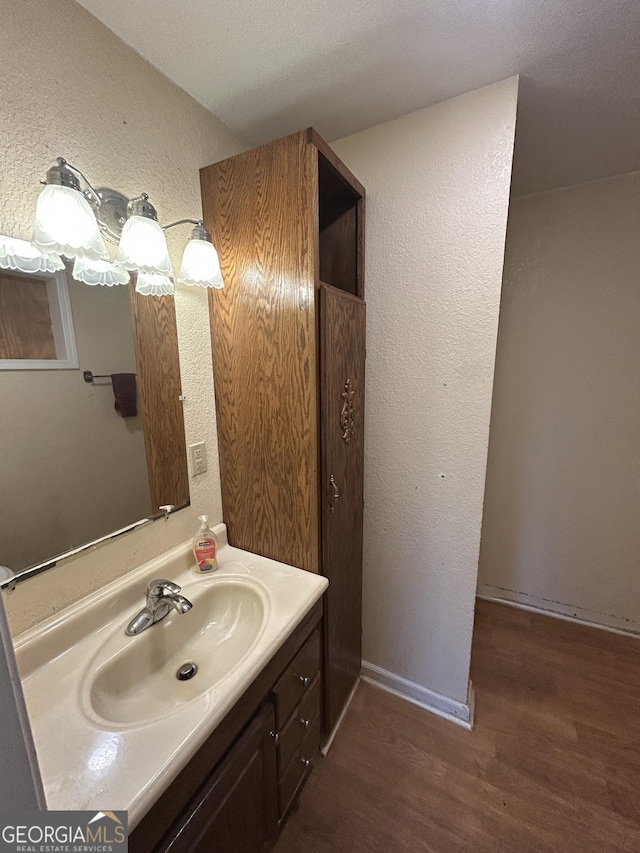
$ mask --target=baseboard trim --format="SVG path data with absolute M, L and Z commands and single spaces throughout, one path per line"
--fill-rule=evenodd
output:
M 473 686 L 469 682 L 468 696 L 466 704 L 445 696 L 388 671 L 373 664 L 363 661 L 361 673 L 362 679 L 379 687 L 388 692 L 460 726 L 468 730 L 473 728 L 475 697 Z
M 636 639 L 640 639 L 640 625 L 636 628 L 614 626 L 559 610 L 552 610 L 539 603 L 528 603 L 515 598 L 505 596 L 514 594 L 509 591 L 480 584 L 476 597 L 478 599 L 506 605 L 521 610 L 585 626 L 599 629 L 611 633 Z M 571 611 L 577 610 L 567 605 L 557 605 L 562 608 Z
M 360 676 L 355 684 L 339 717 L 332 731 L 324 745 L 322 746 L 320 751 L 322 756 L 325 758 L 332 745 L 338 731 L 341 726 L 354 697 L 360 681 Z

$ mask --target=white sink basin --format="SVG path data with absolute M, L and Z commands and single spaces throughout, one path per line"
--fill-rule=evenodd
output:
M 268 598 L 263 588 L 250 578 L 212 577 L 205 581 L 184 586 L 181 593 L 192 602 L 193 608 L 185 614 L 170 613 L 166 618 L 133 637 L 125 636 L 125 624 L 108 638 L 89 664 L 83 680 L 82 697 L 85 712 L 112 726 L 135 726 L 174 713 L 231 674 L 259 640 L 268 616 Z M 177 678 L 177 670 L 187 662 L 196 664 L 197 672 L 191 679 L 182 681 Z
M 99 810 L 105 807 L 127 810 L 132 829 L 228 714 L 328 585 L 325 578 L 228 546 L 224 524 L 214 528 L 219 540 L 218 569 L 212 576 L 195 573 L 190 540 L 180 544 L 47 620 L 16 639 L 15 645 L 48 805 L 51 810 Z M 155 578 L 169 578 L 195 606 L 185 614 L 173 613 L 135 637 L 126 636 L 125 627 L 144 604 L 147 584 Z M 181 682 L 175 677 L 179 667 L 190 660 L 198 665 L 198 672 L 191 680 Z

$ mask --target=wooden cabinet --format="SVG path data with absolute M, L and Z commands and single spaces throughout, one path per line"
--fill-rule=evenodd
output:
M 321 600 L 311 610 L 280 648 L 233 708 L 130 835 L 129 853 L 262 853 L 273 846 L 280 824 L 306 777 L 320 742 L 319 719 L 319 626 L 323 607 Z
M 325 713 L 329 722 L 328 731 L 335 725 L 359 675 L 361 664 L 363 480 L 364 421 L 363 417 L 365 352 L 365 304 L 358 299 L 322 285 L 320 291 L 321 414 L 322 470 L 322 544 L 323 566 L 330 583 L 326 596 L 325 621 L 325 677 L 330 688 L 325 695 Z
M 162 846 L 163 851 L 205 853 L 214 850 L 218 853 L 261 853 L 269 848 L 278 826 L 275 751 L 273 735 L 274 714 L 272 705 L 268 704 L 259 712 L 216 771 L 201 789 L 186 820 L 180 819 Z
M 276 724 L 278 732 L 282 729 L 295 707 L 303 697 L 308 687 L 316 677 L 319 667 L 319 641 L 317 632 L 312 635 L 299 652 L 273 688 L 272 694 L 276 710 Z
M 297 791 L 305 779 L 320 741 L 320 655 L 319 632 L 315 631 L 310 637 L 274 686 L 272 693 L 276 715 L 276 729 L 279 817 L 283 819 Z
M 259 147 L 201 170 L 204 217 L 219 253 L 226 288 L 209 292 L 224 519 L 231 544 L 329 577 L 323 633 L 323 700 L 325 737 L 332 731 L 358 678 L 360 666 L 363 480 L 365 324 L 364 285 L 364 189 L 313 129 Z

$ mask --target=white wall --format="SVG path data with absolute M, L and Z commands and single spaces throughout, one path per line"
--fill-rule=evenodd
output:
M 97 379 L 95 386 L 85 383 L 81 373 L 88 368 L 96 373 L 136 372 L 129 290 L 123 287 L 89 287 L 68 276 L 68 287 L 75 331 L 79 368 L 71 370 L 0 370 L 0 446 L 2 454 L 0 481 L 0 563 L 16 571 L 34 565 L 152 514 L 145 450 L 142 417 L 124 419 L 115 411 L 112 383 Z
M 28 239 L 41 179 L 56 156 L 63 156 L 86 172 L 97 185 L 112 186 L 129 194 L 148 191 L 164 222 L 201 215 L 199 168 L 245 149 L 246 145 L 224 125 L 129 48 L 87 12 L 69 0 L 22 0 L 0 0 L 0 200 L 0 233 Z M 203 289 L 178 286 L 176 305 L 178 321 L 187 442 L 207 441 L 209 472 L 191 480 L 191 506 L 166 521 L 159 521 L 22 584 L 4 596 L 10 624 L 15 634 L 193 534 L 199 513 L 207 512 L 214 523 L 222 520 L 207 298 Z M 176 269 L 188 230 L 175 229 L 168 237 Z
M 497 359 L 479 577 L 479 593 L 516 601 L 617 628 L 640 631 L 640 307 L 640 173 L 513 201 L 510 212 Z
M 335 150 L 367 188 L 366 295 L 368 303 L 365 476 L 364 589 L 364 659 L 388 674 L 377 674 L 428 703 L 460 716 L 465 715 L 494 363 L 517 99 L 517 78 L 511 79 L 365 131 L 334 144 Z

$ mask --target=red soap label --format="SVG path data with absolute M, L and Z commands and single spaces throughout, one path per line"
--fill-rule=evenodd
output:
M 200 571 L 210 571 L 216 568 L 216 542 L 210 538 L 205 538 L 198 541 L 195 550 L 196 561 Z

